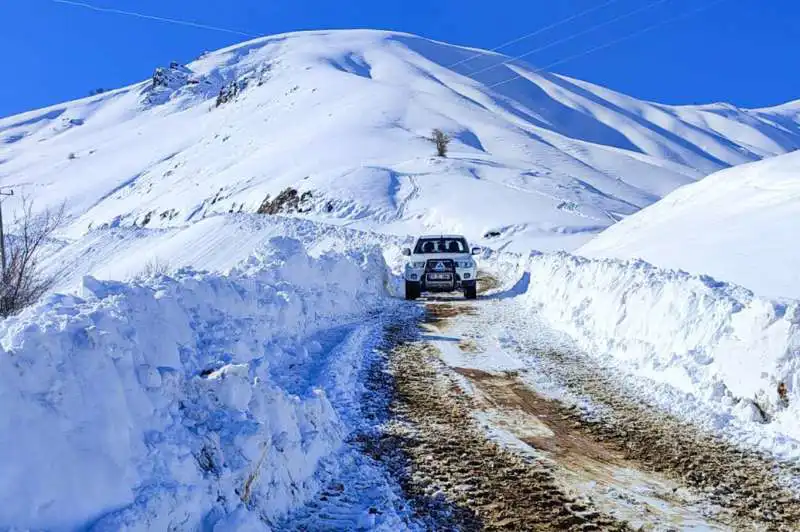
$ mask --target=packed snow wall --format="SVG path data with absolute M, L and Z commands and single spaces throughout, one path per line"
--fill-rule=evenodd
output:
M 319 461 L 339 447 L 346 431 L 329 397 L 315 379 L 285 384 L 320 352 L 320 343 L 308 339 L 329 328 L 360 319 L 392 303 L 385 296 L 387 270 L 379 249 L 310 258 L 297 240 L 274 237 L 262 251 L 225 276 L 184 269 L 171 276 L 158 275 L 128 283 L 84 279 L 81 296 L 55 295 L 18 316 L 0 322 L 0 437 L 5 455 L 0 471 L 0 528 L 64 530 L 79 529 L 207 529 L 237 523 L 249 531 L 262 528 L 258 517 L 278 517 L 316 491 L 314 473 Z M 344 368 L 329 367 L 314 373 L 337 383 L 349 380 L 338 373 L 357 371 L 357 361 L 349 360 Z
M 793 420 L 800 414 L 800 301 L 779 302 L 757 297 L 744 288 L 679 271 L 660 269 L 642 261 L 593 260 L 564 253 L 494 258 L 497 266 L 521 279 L 515 288 L 524 304 L 537 311 L 553 326 L 574 338 L 581 347 L 629 372 L 671 385 L 743 418 L 780 423 L 787 432 L 800 435 Z

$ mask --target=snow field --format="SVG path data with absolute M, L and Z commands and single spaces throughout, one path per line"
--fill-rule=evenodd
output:
M 0 525 L 61 531 L 90 526 L 102 531 L 207 527 L 214 530 L 263 529 L 257 517 L 276 518 L 317 491 L 314 476 L 319 461 L 339 447 L 346 432 L 324 384 L 311 377 L 287 390 L 280 379 L 294 367 L 324 356 L 318 342 L 307 339 L 323 330 L 362 318 L 377 308 L 386 309 L 386 266 L 377 250 L 310 257 L 298 240 L 278 237 L 226 276 L 182 269 L 170 277 L 160 275 L 128 283 L 84 278 L 80 295 L 53 295 L 36 307 L 0 323 L 2 416 L 0 437 L 7 454 L 0 480 Z M 351 383 L 354 361 L 351 356 L 319 373 L 323 381 Z
M 642 261 L 628 261 L 588 259 L 565 254 L 534 254 L 528 257 L 495 259 L 507 272 L 522 280 L 510 291 L 522 294 L 520 299 L 527 308 L 538 313 L 555 328 L 571 336 L 584 349 L 628 373 L 649 379 L 695 396 L 716 410 L 745 422 L 768 422 L 776 432 L 798 440 L 800 433 L 795 421 L 800 413 L 800 306 L 796 301 L 778 302 L 760 298 L 743 288 L 679 271 L 660 269 Z
M 765 160 L 720 171 L 698 182 L 678 189 L 660 201 L 616 224 L 578 250 L 577 254 L 593 258 L 642 259 L 659 266 L 706 274 L 744 286 L 763 297 L 800 299 L 800 270 L 794 266 L 800 262 L 800 249 L 795 242 L 800 229 L 800 150 Z

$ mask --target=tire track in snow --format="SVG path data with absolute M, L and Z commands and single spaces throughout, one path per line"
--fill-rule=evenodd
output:
M 272 530 L 284 532 L 336 531 L 407 530 L 439 530 L 438 522 L 431 521 L 427 523 L 417 513 L 414 505 L 405 496 L 400 484 L 405 470 L 405 459 L 398 446 L 389 444 L 381 429 L 389 415 L 389 406 L 394 394 L 393 381 L 386 371 L 387 354 L 398 333 L 416 319 L 404 311 L 393 311 L 353 330 L 332 351 L 337 364 L 355 366 L 356 359 L 361 363 L 350 372 L 352 378 L 343 383 L 341 379 L 332 379 L 327 390 L 340 416 L 348 420 L 350 430 L 340 451 L 322 461 L 316 475 L 321 484 L 321 489 L 315 498 L 279 522 L 270 524 Z M 449 516 L 450 512 L 440 504 L 439 513 Z M 354 394 L 346 392 L 354 388 L 360 390 Z M 366 335 L 364 329 L 371 329 Z
M 605 503 L 622 510 L 632 492 L 621 480 L 620 471 L 634 472 L 632 489 L 652 486 L 651 501 L 632 501 L 633 507 L 652 506 L 637 519 L 645 524 L 669 527 L 676 510 L 686 509 L 685 517 L 701 526 L 742 529 L 800 530 L 800 498 L 782 487 L 780 474 L 798 476 L 797 469 L 778 465 L 768 457 L 736 448 L 716 436 L 679 420 L 647 404 L 635 391 L 624 387 L 605 370 L 580 353 L 555 347 L 549 340 L 539 343 L 530 331 L 534 316 L 507 312 L 508 300 L 487 300 L 467 312 L 461 304 L 434 307 L 438 336 L 458 337 L 454 330 L 471 334 L 474 348 L 443 357 L 461 379 L 461 387 L 472 393 L 479 419 L 493 435 L 521 454 L 547 455 L 564 473 L 563 478 L 580 486 L 586 480 L 613 488 L 623 498 Z M 465 366 L 492 364 L 481 356 L 506 350 L 506 357 L 517 357 L 518 372 L 486 371 L 453 366 L 451 359 L 460 357 Z M 580 400 L 565 402 L 536 394 L 535 386 L 543 379 L 565 389 Z M 516 335 L 519 343 L 512 353 L 481 335 L 486 330 Z M 445 341 L 437 346 L 452 352 Z M 689 526 L 685 520 L 678 528 Z M 666 505 L 668 512 L 658 511 Z M 515 323 L 508 319 L 517 315 Z
M 525 371 L 488 371 L 445 364 L 440 344 L 447 341 L 465 357 L 483 357 L 493 348 L 483 335 L 488 331 L 510 326 L 502 305 L 514 304 L 513 300 L 479 300 L 477 305 L 434 298 L 427 302 L 426 337 L 413 319 L 387 319 L 383 346 L 374 350 L 359 378 L 365 387 L 357 405 L 361 420 L 341 451 L 320 466 L 321 493 L 275 530 L 625 530 L 640 526 L 649 530 L 701 529 L 710 530 L 742 529 L 796 530 L 797 502 L 777 485 L 767 462 L 734 449 L 635 401 L 606 378 L 603 371 L 572 353 L 525 343 L 518 348 L 539 359 L 549 376 L 600 405 L 600 413 L 538 394 L 525 379 Z M 481 274 L 483 295 L 499 286 L 491 275 Z M 454 337 L 453 329 L 465 331 Z
M 557 483 L 551 466 L 540 460 L 529 460 L 506 449 L 482 432 L 472 416 L 475 407 L 470 398 L 459 390 L 456 381 L 443 374 L 435 348 L 412 332 L 406 331 L 407 335 L 393 350 L 390 365 L 398 395 L 392 407 L 392 420 L 386 427 L 384 441 L 407 457 L 406 472 L 402 483 L 408 496 L 415 503 L 418 513 L 437 530 L 628 530 L 627 524 L 596 511 L 591 504 L 577 496 L 566 493 Z M 430 501 L 439 501 L 450 513 L 446 515 Z

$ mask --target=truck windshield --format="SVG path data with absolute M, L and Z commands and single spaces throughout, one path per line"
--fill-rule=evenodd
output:
M 448 253 L 468 253 L 468 246 L 466 240 L 462 238 L 427 238 L 418 240 L 413 253 L 417 254 Z

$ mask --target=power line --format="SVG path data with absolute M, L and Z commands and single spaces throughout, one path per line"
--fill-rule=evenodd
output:
M 494 52 L 535 36 L 582 17 L 611 5 L 621 0 L 610 0 L 602 4 L 586 10 L 539 29 L 535 31 L 511 40 L 488 50 L 490 52 Z M 449 69 L 467 62 L 475 58 L 485 56 L 485 51 L 461 60 L 448 66 Z
M 601 23 L 594 25 L 587 29 L 564 38 L 555 41 L 520 55 L 509 58 L 499 63 L 490 66 L 469 74 L 469 76 L 474 76 L 488 71 L 500 66 L 505 65 L 558 45 L 572 40 L 601 28 L 612 24 L 621 20 L 669 1 L 671 0 L 656 0 L 645 5 Z
M 50 0 L 54 3 L 79 7 L 99 12 L 115 14 L 157 21 L 179 25 L 233 34 L 253 38 L 260 36 L 257 35 L 233 29 L 176 19 L 117 9 L 100 7 L 88 3 L 71 0 Z
M 528 73 L 529 74 L 537 74 L 553 67 L 610 47 L 638 36 L 668 24 L 684 19 L 711 8 L 728 0 L 717 0 L 706 5 L 666 19 L 641 29 L 622 37 L 613 40 L 585 51 L 554 62 Z M 525 76 L 518 74 L 511 78 L 488 86 L 490 89 L 495 88 Z

